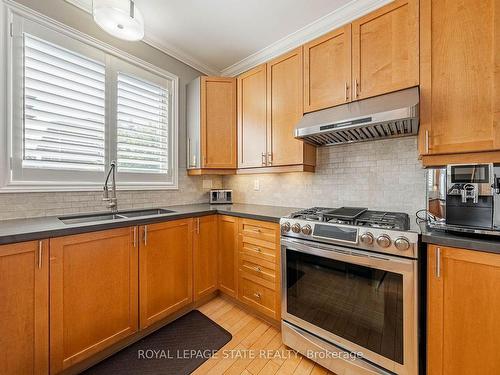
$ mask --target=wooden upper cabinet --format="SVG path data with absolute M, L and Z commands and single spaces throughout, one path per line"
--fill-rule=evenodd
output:
M 237 280 L 238 268 L 237 264 L 238 232 L 238 218 L 231 216 L 218 215 L 218 245 L 219 249 L 218 258 L 218 279 L 219 289 L 230 296 L 237 297 Z
M 238 167 L 243 168 L 260 167 L 264 165 L 267 151 L 267 114 L 266 83 L 267 76 L 265 63 L 253 69 L 240 75 L 237 80 L 238 100 Z
M 500 358 L 497 353 L 500 343 L 500 324 L 498 320 L 500 313 L 500 294 L 497 289 L 500 284 L 500 255 L 475 251 L 436 246 L 431 245 L 428 254 L 428 323 L 427 332 L 428 354 L 427 374 L 432 375 L 441 375 L 500 374 Z
M 438 163 L 483 161 L 488 162 L 500 161 L 500 153 L 491 154 L 484 158 L 479 154 L 468 157 L 457 155 L 453 157 L 431 155 L 454 154 L 500 150 L 500 2 L 496 0 L 475 1 L 471 0 L 455 1 L 433 0 L 420 0 L 421 34 L 421 82 L 420 89 L 421 103 L 419 148 L 425 165 L 432 165 Z
M 211 215 L 194 219 L 194 239 L 193 244 L 194 284 L 194 299 L 195 301 L 216 291 L 218 287 L 218 243 L 217 239 L 218 235 L 218 220 L 217 215 Z
M 201 77 L 201 142 L 202 168 L 214 168 L 227 169 L 236 168 L 237 164 L 236 107 L 236 79 L 232 78 L 216 77 Z
M 140 309 L 140 327 L 143 329 L 167 317 L 193 301 L 192 277 L 192 259 L 193 218 L 172 221 L 148 225 L 140 227 L 139 283 Z
M 304 164 L 315 165 L 315 159 L 309 160 L 304 148 L 314 148 L 295 138 L 294 133 L 295 127 L 303 115 L 303 49 L 300 47 L 267 63 L 267 89 L 268 141 L 267 160 L 268 166 L 282 166 Z
M 134 241 L 134 228 L 115 229 L 50 239 L 50 373 L 56 374 L 81 361 L 97 353 L 137 331 L 138 327 L 138 248 Z
M 352 52 L 353 96 L 354 100 L 366 98 L 414 86 L 419 85 L 419 17 L 418 0 L 397 0 L 357 20 L 352 23 Z
M 304 112 L 309 112 L 330 107 L 347 102 L 351 100 L 351 25 L 348 24 L 308 43 L 304 45 Z
M 7 375 L 30 374 L 34 375 L 47 374 L 49 370 L 48 359 L 48 343 L 49 337 L 48 330 L 49 308 L 48 277 L 49 273 L 48 256 L 48 241 L 34 241 L 0 246 L 0 373 Z

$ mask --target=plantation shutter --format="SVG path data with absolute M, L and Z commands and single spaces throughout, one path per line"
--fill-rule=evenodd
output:
M 168 92 L 166 88 L 138 77 L 119 72 L 117 76 L 117 156 L 118 172 L 168 174 L 169 157 L 168 142 L 169 123 Z
M 105 162 L 105 65 L 101 63 L 25 33 L 24 38 L 24 114 L 23 167 L 36 168 L 94 171 L 103 171 Z

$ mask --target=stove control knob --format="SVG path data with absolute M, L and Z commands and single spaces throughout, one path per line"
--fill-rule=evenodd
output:
M 312 229 L 310 225 L 305 225 L 301 230 L 304 235 L 311 235 L 312 231 Z
M 374 238 L 372 234 L 368 232 L 361 235 L 360 238 L 361 243 L 365 244 L 366 245 L 372 245 L 374 241 Z
M 391 240 L 390 237 L 384 234 L 382 235 L 380 235 L 377 239 L 377 243 L 380 247 L 384 248 L 388 248 L 391 244 Z
M 410 243 L 408 239 L 404 237 L 400 237 L 395 240 L 394 244 L 397 249 L 401 251 L 405 251 L 409 249 L 410 247 Z
M 281 231 L 284 232 L 289 232 L 291 228 L 291 226 L 289 222 L 283 222 L 285 223 L 281 224 Z
M 299 232 L 300 234 L 301 229 L 300 225 L 298 223 L 294 223 L 296 224 L 293 224 L 291 228 L 293 232 L 298 234 Z

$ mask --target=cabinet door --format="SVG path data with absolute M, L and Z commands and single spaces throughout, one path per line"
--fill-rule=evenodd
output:
M 138 295 L 137 291 L 138 279 L 137 248 L 134 243 L 134 228 L 117 229 L 50 239 L 50 370 L 53 375 L 97 353 L 137 331 L 138 325 Z
M 271 61 L 267 65 L 267 84 L 268 88 L 267 97 L 268 103 L 267 107 L 268 119 L 268 143 L 270 147 L 268 150 L 268 163 L 274 166 L 282 166 L 298 164 L 302 164 L 304 160 L 304 142 L 294 138 L 294 129 L 298 121 L 302 118 L 303 112 L 303 59 L 302 46 L 292 51 Z
M 48 328 L 49 324 L 48 317 L 48 241 L 34 241 L 0 246 L 0 359 L 1 373 L 7 375 L 30 374 L 47 374 L 49 370 L 48 359 Z
M 237 271 L 238 267 L 237 263 L 238 233 L 238 220 L 236 217 L 228 216 L 219 216 L 218 230 L 219 234 L 219 260 L 218 277 L 219 289 L 230 296 L 237 297 Z
M 236 123 L 236 78 L 210 77 L 201 77 L 201 152 L 203 156 L 202 163 L 202 168 L 236 168 L 237 161 L 236 142 L 236 132 L 237 128 Z
M 332 31 L 327 34 L 304 45 L 304 112 L 309 112 L 330 107 L 347 102 L 351 100 L 351 92 L 350 88 L 351 78 L 351 24 Z
M 212 215 L 194 219 L 194 225 L 195 225 L 193 246 L 194 250 L 193 258 L 194 270 L 194 299 L 197 300 L 216 291 L 218 280 L 217 274 L 218 270 L 218 244 L 217 240 L 218 232 L 218 225 L 217 215 Z
M 500 325 L 498 319 L 500 315 L 500 294 L 497 289 L 500 284 L 500 255 L 467 250 L 435 246 L 429 246 L 428 261 L 428 375 L 441 375 L 500 374 L 500 358 L 497 353 L 500 343 Z
M 500 50 L 500 2 L 496 0 L 433 1 L 429 0 L 421 0 L 421 81 L 420 140 L 419 145 L 421 154 L 425 155 L 461 153 L 496 150 L 500 150 Z M 444 164 L 451 162 L 473 162 L 475 158 L 460 160 L 444 161 Z
M 353 100 L 370 97 L 418 85 L 419 81 L 419 17 L 418 0 L 397 0 L 357 20 L 352 23 L 352 32 Z
M 139 261 L 140 314 L 140 323 L 141 329 L 145 328 L 177 311 L 192 302 L 193 297 L 192 280 L 192 255 L 193 219 L 184 219 L 144 226 L 140 228 L 141 237 Z
M 266 64 L 263 64 L 239 76 L 237 81 L 238 93 L 238 168 L 258 167 L 265 166 L 265 158 L 267 150 L 267 123 L 266 80 Z

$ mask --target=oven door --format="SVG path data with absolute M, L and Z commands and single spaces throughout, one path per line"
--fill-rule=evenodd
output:
M 417 302 L 417 261 L 344 247 L 294 239 L 282 238 L 281 243 L 282 271 L 282 319 L 287 322 L 349 352 L 358 354 L 364 359 L 394 373 L 414 375 L 418 373 Z

